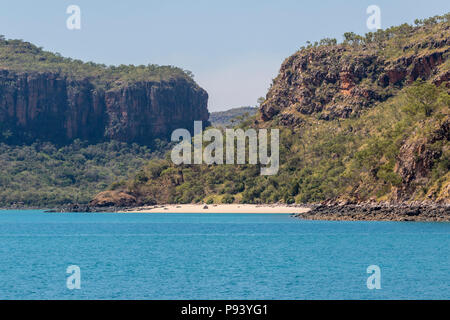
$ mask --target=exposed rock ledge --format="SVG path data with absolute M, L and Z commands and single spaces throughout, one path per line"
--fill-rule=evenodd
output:
M 97 85 L 89 78 L 82 80 L 74 80 L 60 73 L 18 72 L 0 69 L 0 133 L 8 129 L 12 135 L 6 141 L 15 144 L 29 143 L 39 140 L 62 144 L 69 143 L 77 138 L 92 143 L 114 140 L 131 143 L 149 144 L 154 138 L 167 139 L 176 128 L 193 129 L 193 120 L 207 121 L 209 117 L 207 106 L 208 94 L 192 80 L 181 77 L 162 81 L 131 81 L 112 88 L 106 89 Z M 108 87 L 114 84 L 107 82 Z
M 296 217 L 309 220 L 351 221 L 411 221 L 434 222 L 450 222 L 450 205 L 446 204 L 424 203 L 404 203 L 400 204 L 380 203 L 365 203 L 363 204 L 339 204 L 335 205 L 329 204 L 328 205 L 322 204 L 313 206 L 310 211 L 296 215 Z

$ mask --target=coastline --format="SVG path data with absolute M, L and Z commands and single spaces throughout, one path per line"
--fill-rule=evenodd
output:
M 289 214 L 295 218 L 306 220 L 345 221 L 391 221 L 406 222 L 410 221 L 423 222 L 450 222 L 450 204 L 427 202 L 397 203 L 383 202 L 345 203 L 338 203 L 334 201 L 330 201 L 319 204 L 289 205 L 277 204 L 172 204 L 130 207 L 111 206 L 99 207 L 94 207 L 87 205 L 69 205 L 55 209 L 35 208 L 20 208 L 14 207 L 0 208 L 0 210 L 30 210 L 34 209 L 44 210 L 48 213 L 66 213 L 70 212 L 87 213 L 155 213 L 162 214 L 166 213 L 185 214 L 195 213 L 216 214 Z
M 428 203 L 403 203 L 396 204 L 382 203 L 340 204 L 294 205 L 270 204 L 214 204 L 210 205 L 200 204 L 178 204 L 159 205 L 144 207 L 130 208 L 116 212 L 131 213 L 207 213 L 240 214 L 291 214 L 293 217 L 305 220 L 346 221 L 389 221 L 406 222 L 410 221 L 419 222 L 450 222 L 450 205 L 446 204 Z
M 206 213 L 241 214 L 291 214 L 295 215 L 299 214 L 303 214 L 310 210 L 310 208 L 303 206 L 276 205 L 264 204 L 212 204 L 208 205 L 202 204 L 170 204 L 166 205 L 159 205 L 143 207 L 132 208 L 119 212 L 130 213 Z

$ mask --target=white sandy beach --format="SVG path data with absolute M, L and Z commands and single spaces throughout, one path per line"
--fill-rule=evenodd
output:
M 126 211 L 126 212 L 139 213 L 233 213 L 252 214 L 250 213 L 259 214 L 293 214 L 308 212 L 311 209 L 304 207 L 298 207 L 283 205 L 264 205 L 242 204 L 213 204 L 209 205 L 201 204 L 185 204 L 181 205 L 162 205 L 134 208 Z

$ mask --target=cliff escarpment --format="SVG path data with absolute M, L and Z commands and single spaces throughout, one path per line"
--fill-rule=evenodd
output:
M 53 142 L 58 144 L 65 143 L 78 139 L 94 142 L 110 140 L 148 144 L 155 138 L 167 138 L 174 129 L 181 128 L 192 129 L 194 120 L 207 121 L 209 116 L 207 108 L 208 94 L 194 82 L 189 73 L 175 67 L 143 66 L 128 66 L 110 67 L 63 58 L 58 55 L 46 52 L 26 42 L 0 39 L 0 141 L 11 143 L 28 143 L 36 140 Z
M 105 95 L 105 103 L 107 118 L 107 122 L 105 134 L 108 138 L 123 141 L 144 143 L 150 139 L 157 137 L 170 137 L 171 132 L 178 128 L 185 128 L 192 131 L 194 120 L 208 121 L 209 115 L 207 105 L 208 95 L 203 89 L 184 79 L 178 79 L 165 82 L 140 82 L 126 87 L 108 91 Z
M 261 117 L 263 121 L 269 121 L 277 117 L 280 123 L 289 126 L 301 124 L 304 115 L 314 115 L 319 119 L 328 120 L 360 116 L 361 111 L 398 94 L 399 90 L 418 79 L 429 80 L 437 85 L 449 81 L 448 58 L 450 50 L 450 28 L 448 24 L 428 25 L 413 27 L 405 24 L 400 26 L 367 34 L 363 37 L 352 33 L 346 33 L 344 42 L 338 45 L 334 39 L 323 39 L 321 45 L 312 45 L 299 51 L 285 60 L 266 97 L 266 101 L 261 105 Z

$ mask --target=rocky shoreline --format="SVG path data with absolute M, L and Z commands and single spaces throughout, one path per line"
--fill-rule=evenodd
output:
M 311 208 L 309 211 L 292 215 L 293 217 L 308 220 L 345 221 L 406 221 L 429 222 L 450 222 L 450 204 L 428 203 L 416 202 L 418 203 L 390 203 L 386 202 L 374 203 L 343 203 L 325 202 L 320 204 L 300 205 L 289 205 L 293 207 Z M 66 213 L 70 212 L 89 213 L 114 212 L 127 212 L 133 209 L 129 207 L 108 206 L 102 207 L 95 207 L 84 204 L 74 204 L 52 209 L 46 210 L 46 212 L 53 213 Z M 5 209 L 33 209 L 31 208 L 2 208 Z M 276 208 L 279 204 L 270 204 L 269 206 Z M 156 205 L 155 208 L 164 207 L 163 205 Z M 35 209 L 43 209 L 41 208 L 32 208 Z
M 402 203 L 398 204 L 386 203 L 363 203 L 361 204 L 326 204 L 312 205 L 310 211 L 295 215 L 295 217 L 308 220 L 348 221 L 406 221 L 429 222 L 450 222 L 450 204 L 424 203 Z
M 96 206 L 91 206 L 87 204 L 69 204 L 71 205 L 66 205 L 59 208 L 51 209 L 45 211 L 45 212 L 50 213 L 103 213 L 101 212 L 107 213 L 124 212 L 129 209 L 129 207 L 113 206 L 102 206 L 104 207 Z

